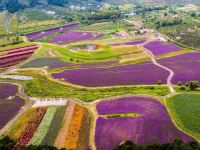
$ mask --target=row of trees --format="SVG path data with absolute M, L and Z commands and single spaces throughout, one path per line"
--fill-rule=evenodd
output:
M 27 7 L 32 7 L 37 6 L 35 5 L 40 4 L 40 1 L 38 0 L 27 0 L 28 4 L 28 6 L 27 5 L 23 5 L 23 4 L 18 1 L 20 0 L 8 0 L 7 5 L 6 3 L 6 8 L 9 12 L 13 13 L 19 10 L 21 10 Z M 47 0 L 47 3 L 50 5 L 62 6 L 61 7 L 68 3 L 69 0 Z M 3 9 L 3 5 L 1 6 L 0 6 L 0 9 Z M 3 0 L 0 0 L 0 5 L 1 5 L 2 1 Z M 101 0 L 97 0 L 95 1 L 101 2 Z
M 20 3 L 19 0 L 8 0 L 6 4 L 6 8 L 9 12 L 13 13 L 19 10 L 23 9 L 27 7 L 33 7 L 39 3 L 39 0 L 27 0 L 29 5 L 27 6 Z M 0 5 L 1 3 L 2 0 L 0 1 Z M 3 7 L 3 6 L 4 5 L 0 6 Z M 2 7 L 1 9 L 3 9 Z
M 160 144 L 144 145 L 139 145 L 135 144 L 131 141 L 127 141 L 113 149 L 114 150 L 200 150 L 200 149 L 199 145 L 195 142 L 184 143 L 184 142 L 180 140 L 176 140 L 171 143 L 164 144 Z
M 161 21 L 157 21 L 156 24 L 156 28 L 159 29 L 161 27 L 173 26 L 182 24 L 183 22 L 183 20 L 181 19 L 177 19 L 176 17 L 176 19 L 169 21 L 171 20 Z

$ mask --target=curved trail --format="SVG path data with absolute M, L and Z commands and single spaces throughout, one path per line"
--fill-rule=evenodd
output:
M 152 42 L 147 40 L 146 42 L 141 45 L 141 48 L 145 50 L 149 55 L 153 64 L 169 72 L 170 73 L 167 79 L 167 84 L 169 88 L 170 92 L 169 96 L 170 95 L 172 94 L 175 93 L 175 91 L 172 85 L 171 81 L 174 75 L 174 71 L 162 65 L 157 62 L 155 57 L 153 53 L 144 47 L 144 45 L 150 42 Z

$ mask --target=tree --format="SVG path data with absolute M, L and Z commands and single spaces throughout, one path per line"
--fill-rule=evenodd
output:
M 11 139 L 7 136 L 6 136 L 1 139 L 0 140 L 0 150 L 12 150 L 14 147 L 16 143 L 15 141 Z
M 37 5 L 39 2 L 39 0 L 28 0 L 29 6 L 29 7 L 33 7 Z
M 68 0 L 47 0 L 48 4 L 53 5 L 60 6 L 64 6 L 64 4 L 68 3 Z
M 7 4 L 7 10 L 12 13 L 13 13 L 21 9 L 24 9 L 25 7 L 25 6 L 19 3 L 18 0 L 9 0 L 9 2 Z
M 195 91 L 199 86 L 199 85 L 198 81 L 190 81 L 189 84 L 189 88 L 191 91 Z

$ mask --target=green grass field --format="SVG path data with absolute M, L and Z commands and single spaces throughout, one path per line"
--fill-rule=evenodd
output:
M 169 108 L 171 116 L 175 121 L 178 126 L 185 131 L 196 137 L 200 140 L 200 94 L 179 94 L 167 100 L 167 107 Z

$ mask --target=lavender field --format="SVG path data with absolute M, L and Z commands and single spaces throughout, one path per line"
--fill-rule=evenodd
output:
M 132 85 L 132 84 L 136 85 L 141 84 L 156 84 L 161 79 L 162 83 L 166 83 L 166 80 L 169 73 L 166 71 L 154 65 L 150 62 L 146 62 L 144 63 L 127 65 L 123 66 L 119 66 L 107 68 L 92 68 L 68 70 L 62 71 L 64 72 L 56 73 L 52 74 L 53 77 L 59 79 L 65 79 L 65 81 L 75 84 L 83 86 L 91 87 L 106 86 L 128 85 Z
M 65 31 L 73 29 L 79 27 L 79 24 L 70 24 L 72 25 L 62 26 L 64 27 L 59 27 L 47 30 L 45 30 L 38 32 L 31 33 L 26 35 L 26 36 L 29 40 L 33 40 L 48 36 L 57 32 Z
M 155 42 L 151 42 L 145 45 L 144 47 L 149 50 L 155 55 L 161 55 L 166 54 L 171 52 L 183 50 L 184 49 L 172 43 L 164 43 L 157 41 L 153 41 Z
M 54 43 L 62 45 L 70 43 L 78 42 L 86 40 L 94 40 L 100 38 L 105 34 L 101 33 L 95 35 L 94 33 L 90 32 L 86 32 L 70 31 L 72 32 L 67 32 L 62 34 L 55 37 L 51 40 L 49 41 L 52 43 Z
M 200 53 L 198 52 L 189 52 L 191 53 L 187 53 L 171 57 L 158 60 L 160 61 L 158 62 L 165 66 L 171 69 L 175 72 L 175 74 L 172 80 L 172 82 L 176 84 L 177 83 L 180 81 L 184 83 L 190 81 L 195 80 L 200 81 Z
M 13 118 L 20 109 L 24 104 L 24 100 L 18 96 L 16 96 L 16 95 L 18 91 L 18 87 L 15 85 L 3 83 L 0 83 L 0 114 L 0 128 L 1 128 L 12 118 Z
M 95 140 L 96 145 L 98 150 L 109 150 L 119 144 L 123 141 L 130 140 L 135 143 L 142 144 L 146 144 L 165 143 L 173 141 L 175 139 L 181 139 L 186 142 L 193 140 L 188 136 L 177 129 L 174 125 L 165 107 L 161 103 L 154 99 L 141 97 L 130 97 L 128 98 L 121 98 L 114 100 L 102 102 L 97 105 L 97 110 L 99 115 L 112 114 L 136 113 L 140 115 L 136 117 L 132 117 L 114 118 L 106 119 L 102 117 L 99 117 L 96 123 Z

